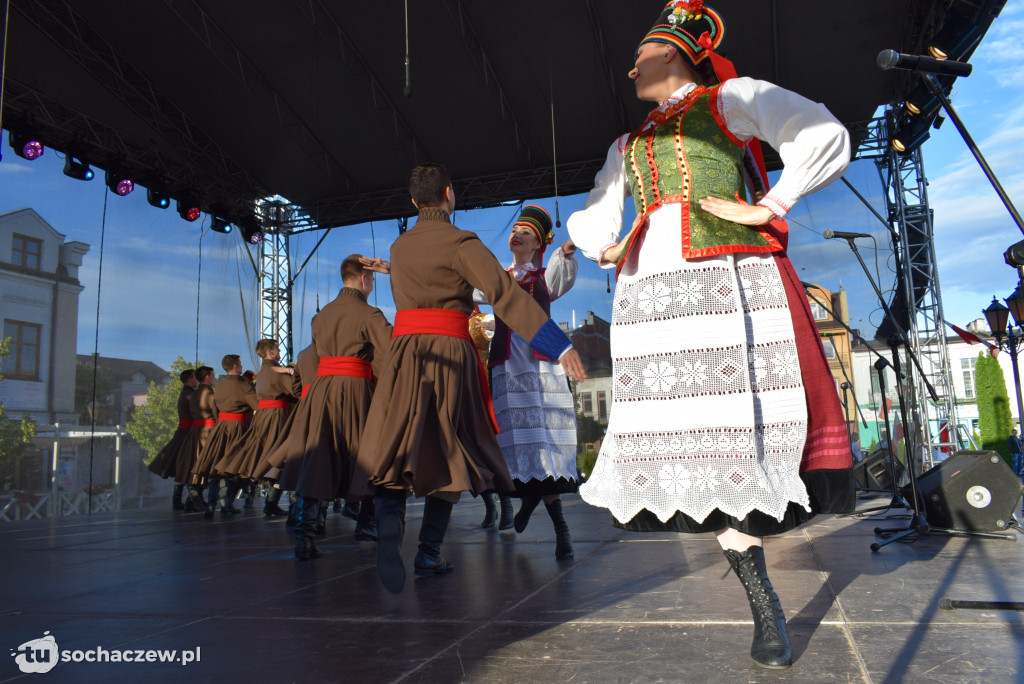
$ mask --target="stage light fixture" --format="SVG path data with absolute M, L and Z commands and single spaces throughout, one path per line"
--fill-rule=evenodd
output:
M 924 143 L 930 136 L 931 119 L 916 118 L 898 127 L 891 139 L 891 145 L 896 152 L 903 155 L 910 154 Z
M 945 21 L 941 30 L 928 43 L 928 53 L 936 59 L 961 61 L 963 57 L 969 55 L 980 41 L 984 33 L 982 27 L 954 13 Z
M 177 200 L 177 212 L 182 219 L 189 222 L 193 222 L 199 218 L 201 214 L 201 210 L 197 201 L 191 199 Z
M 63 173 L 67 176 L 79 180 L 88 181 L 93 179 L 94 173 L 87 163 L 77 160 L 70 155 L 66 155 Z
M 942 105 L 938 98 L 932 94 L 926 85 L 922 83 L 916 88 L 911 93 L 906 99 L 904 103 L 904 110 L 907 115 L 911 117 L 922 117 L 926 119 L 930 118 L 938 112 Z M 943 86 L 942 90 L 948 94 L 948 89 Z M 941 87 L 944 84 L 936 84 Z
M 170 203 L 170 198 L 161 192 L 152 188 L 147 188 L 147 201 L 152 206 L 161 209 L 165 209 L 169 207 Z
M 255 245 L 261 243 L 263 236 L 258 221 L 252 216 L 247 216 L 236 222 L 242 233 L 243 238 L 248 242 Z
M 212 231 L 223 233 L 230 233 L 232 228 L 230 222 L 226 219 L 214 216 L 211 216 L 211 225 L 210 227 Z
M 107 170 L 105 174 L 105 182 L 107 186 L 111 191 L 120 196 L 125 196 L 131 193 L 134 189 L 134 181 L 120 173 Z
M 8 131 L 8 141 L 17 156 L 27 160 L 32 161 L 43 155 L 44 147 L 41 142 L 33 137 L 13 131 Z

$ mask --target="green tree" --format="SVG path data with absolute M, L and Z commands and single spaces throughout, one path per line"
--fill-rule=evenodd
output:
M 1003 373 L 998 361 L 983 351 L 979 355 L 975 370 L 976 393 L 979 417 L 980 448 L 997 451 L 1012 468 L 1013 462 L 1008 443 L 1013 422 L 1009 399 Z
M 145 463 L 149 463 L 171 439 L 178 425 L 177 402 L 182 386 L 179 376 L 182 371 L 200 367 L 202 363 L 189 363 L 179 356 L 171 365 L 170 381 L 161 384 L 151 381 L 148 388 L 146 405 L 135 408 L 131 413 L 126 426 L 127 431 L 146 452 Z
M 23 414 L 20 421 L 7 417 L 4 405 L 0 401 L 0 477 L 5 478 L 13 476 L 18 459 L 27 451 L 35 448 L 31 441 L 35 434 L 35 425 L 28 416 Z M 1 338 L 0 343 L 0 361 L 9 355 L 9 346 L 10 338 Z M 4 376 L 0 374 L 0 382 Z

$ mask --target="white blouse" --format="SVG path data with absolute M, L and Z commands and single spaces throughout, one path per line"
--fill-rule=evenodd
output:
M 551 302 L 564 295 L 573 287 L 578 273 L 578 263 L 575 257 L 575 253 L 568 255 L 559 247 L 550 255 L 545 273 L 545 278 Z M 511 265 L 507 269 L 519 283 L 529 274 L 538 269 L 533 264 Z M 480 290 L 474 290 L 474 304 L 489 304 Z
M 801 198 L 823 188 L 844 174 L 850 161 L 851 145 L 847 130 L 822 104 L 813 102 L 795 93 L 765 81 L 742 77 L 728 80 L 721 87 L 718 101 L 721 114 L 729 131 L 742 141 L 759 138 L 777 150 L 784 164 L 782 175 L 759 204 L 770 209 L 778 216 L 785 216 Z M 618 243 L 621 230 L 625 198 L 630 195 L 623 150 L 629 135 L 624 133 L 611 145 L 583 209 L 572 214 L 566 222 L 570 237 L 586 257 L 598 262 L 604 250 Z M 664 108 L 679 100 L 697 86 L 691 83 L 677 91 L 658 108 Z M 605 264 L 603 268 L 614 268 L 614 264 Z

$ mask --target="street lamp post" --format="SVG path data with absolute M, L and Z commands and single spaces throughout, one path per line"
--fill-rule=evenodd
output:
M 1019 285 L 1005 301 L 1008 307 L 1000 304 L 994 295 L 992 302 L 983 312 L 988 323 L 991 333 L 995 338 L 998 347 L 1007 351 L 1011 358 L 1016 395 L 1018 414 L 1018 422 L 1024 420 L 1024 401 L 1022 395 L 1018 365 L 1018 355 L 1024 337 L 1024 333 L 1014 331 L 1024 325 L 1024 296 Z M 1012 313 L 1014 325 L 1008 326 L 1009 318 Z

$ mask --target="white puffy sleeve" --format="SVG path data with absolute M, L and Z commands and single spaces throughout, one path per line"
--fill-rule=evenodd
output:
M 721 87 L 721 112 L 730 131 L 740 139 L 759 138 L 779 152 L 784 165 L 781 176 L 760 203 L 782 217 L 803 197 L 823 188 L 843 175 L 850 161 L 851 145 L 848 131 L 822 104 L 813 102 L 793 92 L 764 81 L 743 77 L 728 80 Z
M 575 253 L 567 256 L 560 246 L 549 258 L 545 273 L 546 282 L 551 300 L 554 301 L 568 292 L 574 284 L 578 273 L 578 263 L 575 257 Z
M 473 294 L 473 303 L 478 306 L 483 305 L 490 305 L 485 295 L 482 291 L 478 289 L 474 289 Z
M 618 243 L 622 227 L 625 198 L 629 191 L 622 149 L 628 137 L 628 133 L 617 139 L 608 150 L 604 165 L 595 178 L 594 186 L 587 198 L 583 209 L 572 214 L 566 223 L 570 237 L 586 257 L 600 263 L 601 257 L 606 250 Z M 610 263 L 601 268 L 614 268 L 616 264 Z

